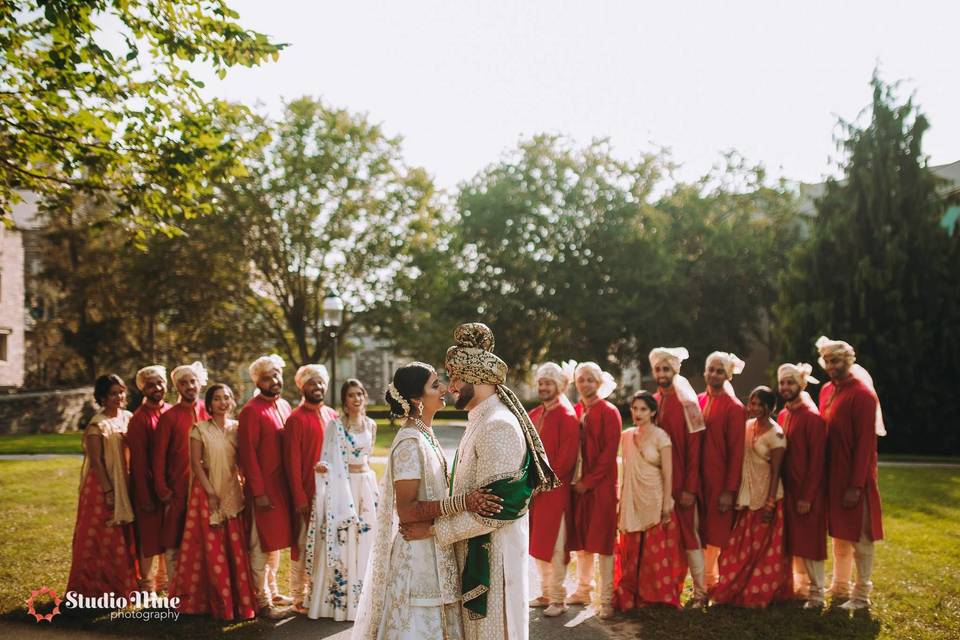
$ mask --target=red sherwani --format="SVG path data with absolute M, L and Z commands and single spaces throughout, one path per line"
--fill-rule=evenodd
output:
M 874 541 L 883 539 L 880 497 L 878 487 L 876 417 L 877 400 L 873 393 L 860 381 L 851 376 L 839 383 L 829 382 L 822 389 L 820 395 L 820 412 L 826 422 L 828 437 L 828 514 L 829 532 L 832 537 L 855 542 L 860 539 L 864 505 L 869 505 L 868 537 Z M 844 508 L 842 503 L 845 490 L 854 487 L 862 489 L 860 501 L 852 509 Z
M 699 502 L 700 530 L 702 544 L 723 548 L 727 546 L 734 523 L 736 495 L 739 489 L 744 453 L 744 438 L 746 417 L 743 405 L 739 400 L 722 390 L 717 396 L 702 392 L 698 397 L 706 426 L 702 443 L 701 472 L 701 498 Z M 719 496 L 725 491 L 732 492 L 734 501 L 727 512 L 721 513 L 718 507 Z
M 270 552 L 291 546 L 291 532 L 289 498 L 282 457 L 282 437 L 284 422 L 291 412 L 289 404 L 281 398 L 272 400 L 258 393 L 246 403 L 239 415 L 238 440 L 239 463 L 245 478 L 244 492 L 247 498 L 247 517 L 254 516 L 262 551 Z M 253 498 L 267 494 L 273 507 L 267 511 L 255 507 Z
M 587 409 L 580 402 L 574 407 L 582 428 L 581 446 L 582 464 L 582 476 L 579 482 L 590 489 L 582 494 L 575 494 L 573 499 L 574 527 L 571 533 L 570 549 L 605 555 L 613 555 L 617 531 L 617 484 L 618 478 L 617 455 L 622 427 L 622 418 L 614 405 L 605 400 L 600 400 Z
M 171 497 L 164 510 L 160 537 L 163 548 L 168 550 L 179 548 L 184 527 L 189 489 L 190 468 L 189 433 L 193 424 L 210 418 L 202 402 L 198 401 L 193 405 L 178 403 L 167 410 L 159 418 L 152 445 L 153 481 L 158 498 Z
M 129 468 L 131 489 L 130 493 L 135 516 L 134 526 L 139 557 L 151 557 L 162 553 L 164 549 L 161 543 L 161 534 L 163 515 L 162 505 L 157 498 L 154 483 L 152 456 L 153 442 L 160 416 L 172 406 L 164 401 L 156 407 L 144 401 L 134 412 L 127 426 L 126 440 L 130 453 Z
M 815 560 L 826 560 L 827 517 L 825 476 L 827 468 L 826 455 L 827 432 L 825 424 L 816 407 L 801 402 L 794 406 L 787 405 L 779 414 L 778 423 L 782 426 L 788 445 L 783 462 L 784 506 L 786 537 L 786 550 L 789 555 Z M 803 516 L 797 512 L 797 502 L 802 500 L 811 503 L 811 510 Z
M 292 411 L 286 420 L 283 431 L 283 461 L 292 504 L 291 515 L 291 540 L 298 540 L 299 526 L 304 526 L 296 509 L 304 505 L 312 510 L 316 490 L 315 467 L 321 456 L 325 427 L 337 417 L 337 412 L 326 405 L 322 406 L 319 413 L 301 405 Z M 299 551 L 295 544 L 291 551 L 291 558 L 296 561 L 299 557 Z
M 539 434 L 551 467 L 562 483 L 560 487 L 534 496 L 530 505 L 529 552 L 533 557 L 547 562 L 551 561 L 559 532 L 561 519 L 565 518 L 566 529 L 570 529 L 573 523 L 572 510 L 571 485 L 575 469 L 580 440 L 580 426 L 575 412 L 569 404 L 559 403 L 545 413 L 543 405 L 535 407 L 529 415 Z M 566 538 L 568 549 L 570 538 L 569 534 Z
M 683 407 L 672 387 L 666 390 L 659 389 L 655 396 L 658 402 L 657 425 L 666 431 L 672 441 L 672 493 L 680 525 L 684 548 L 688 550 L 697 549 L 701 547 L 695 522 L 696 505 L 685 508 L 680 505 L 681 492 L 685 491 L 695 495 L 700 494 L 700 462 L 703 432 L 689 433 Z

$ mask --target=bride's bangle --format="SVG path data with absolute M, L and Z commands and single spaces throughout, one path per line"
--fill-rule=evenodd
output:
M 466 494 L 460 494 L 458 495 L 449 497 L 440 501 L 440 515 L 443 516 L 456 514 L 467 510 L 466 507 Z

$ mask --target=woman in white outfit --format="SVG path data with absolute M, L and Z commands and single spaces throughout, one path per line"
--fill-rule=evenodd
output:
M 375 535 L 378 492 L 376 476 L 368 463 L 376 438 L 376 423 L 366 416 L 367 391 L 358 379 L 348 379 L 342 386 L 340 395 L 344 418 L 329 423 L 325 430 L 321 458 L 317 465 L 315 506 L 307 534 L 306 557 L 307 573 L 311 578 L 311 588 L 307 604 L 309 618 L 332 618 L 337 621 L 355 621 L 364 575 Z
M 433 640 L 462 638 L 459 573 L 452 546 L 438 546 L 435 537 L 407 541 L 397 532 L 400 524 L 429 521 L 466 510 L 490 517 L 500 510 L 499 499 L 483 488 L 464 495 L 450 496 L 447 463 L 432 429 L 433 415 L 443 406 L 446 389 L 431 366 L 418 361 L 398 368 L 388 389 L 386 399 L 393 414 L 405 420 L 392 445 L 381 488 L 381 500 L 377 513 L 377 533 L 364 581 L 364 587 L 351 638 L 367 640 Z

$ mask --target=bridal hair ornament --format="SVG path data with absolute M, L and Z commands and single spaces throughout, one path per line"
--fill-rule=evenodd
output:
M 400 393 L 393 383 L 390 383 L 387 388 L 388 395 L 396 401 L 402 408 L 404 412 L 398 417 L 409 417 L 410 413 L 410 404 Z

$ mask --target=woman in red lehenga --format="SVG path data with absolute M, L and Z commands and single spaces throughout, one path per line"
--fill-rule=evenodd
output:
M 664 604 L 679 607 L 687 566 L 671 492 L 672 482 L 671 440 L 667 433 L 653 424 L 658 405 L 652 394 L 641 390 L 634 395 L 631 404 L 632 419 L 636 427 L 625 430 L 621 437 L 623 466 L 619 518 L 619 540 L 616 549 L 614 607 L 621 611 L 650 604 Z
M 235 405 L 233 393 L 227 385 L 215 384 L 208 388 L 205 395 L 205 405 L 212 418 L 193 425 L 190 434 L 190 456 L 192 480 L 180 556 L 169 595 L 180 597 L 179 612 L 191 614 L 210 614 L 221 620 L 247 619 L 255 617 L 255 599 L 242 515 L 244 501 L 237 461 L 237 421 L 228 418 Z
M 95 597 L 110 593 L 127 598 L 137 587 L 135 539 L 132 525 L 134 515 L 128 491 L 129 478 L 124 437 L 131 413 L 124 409 L 126 386 L 119 376 L 112 374 L 97 378 L 94 389 L 94 396 L 101 409 L 90 421 L 84 432 L 83 445 L 84 453 L 77 516 L 72 546 L 72 561 L 67 590 L 84 596 Z
M 728 545 L 721 553 L 719 561 L 719 581 L 709 594 L 714 603 L 751 607 L 765 607 L 772 602 L 788 600 L 792 595 L 792 568 L 784 546 L 783 485 L 781 479 L 781 466 L 787 444 L 782 428 L 771 418 L 776 402 L 776 395 L 769 387 L 761 386 L 751 391 L 748 408 L 751 419 L 746 423 L 745 448 L 741 485 L 737 500 L 737 519 Z

